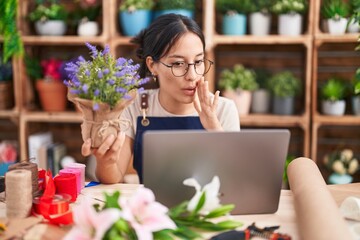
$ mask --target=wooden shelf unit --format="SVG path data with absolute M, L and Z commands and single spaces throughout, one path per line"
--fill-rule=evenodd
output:
M 196 20 L 201 24 L 206 40 L 206 56 L 210 59 L 222 58 L 218 55 L 221 48 L 238 48 L 240 53 L 247 46 L 254 46 L 265 49 L 280 48 L 295 48 L 299 56 L 295 67 L 302 77 L 303 85 L 303 93 L 300 103 L 302 109 L 292 116 L 281 116 L 270 114 L 252 114 L 240 117 L 241 126 L 245 128 L 296 128 L 295 138 L 300 131 L 303 144 L 301 155 L 317 160 L 316 151 L 317 128 L 324 125 L 342 125 L 357 126 L 360 120 L 351 116 L 336 118 L 322 116 L 317 111 L 316 93 L 317 83 L 317 66 L 318 50 L 323 44 L 332 43 L 352 43 L 357 41 L 357 34 L 347 34 L 343 36 L 332 36 L 320 31 L 320 1 L 310 0 L 309 9 L 306 16 L 303 35 L 296 37 L 280 36 L 273 32 L 269 36 L 257 37 L 249 35 L 241 36 L 224 36 L 216 31 L 217 15 L 215 8 L 215 0 L 203 0 L 198 3 L 200 11 Z M 134 56 L 134 47 L 130 42 L 131 37 L 122 36 L 118 21 L 118 10 L 121 0 L 102 0 L 103 9 L 101 23 L 101 35 L 94 37 L 81 37 L 74 35 L 69 35 L 58 37 L 39 36 L 35 35 L 30 24 L 26 19 L 28 11 L 34 7 L 34 1 L 19 1 L 18 20 L 23 41 L 26 49 L 33 49 L 43 47 L 83 48 L 84 41 L 101 46 L 109 44 L 111 52 L 118 57 Z M 13 58 L 14 78 L 15 108 L 10 110 L 0 111 L 0 118 L 11 119 L 15 118 L 19 125 L 19 138 L 21 159 L 27 158 L 27 139 L 30 132 L 29 125 L 36 123 L 47 124 L 61 124 L 65 126 L 72 124 L 77 124 L 81 122 L 81 115 L 74 111 L 69 111 L 57 113 L 49 113 L 36 109 L 29 109 L 25 95 L 29 82 L 21 59 Z M 211 92 L 217 89 L 217 81 L 219 74 L 219 68 L 213 67 L 207 75 Z M 68 5 L 72 5 L 73 1 L 63 0 Z M 77 130 L 80 132 L 80 125 Z

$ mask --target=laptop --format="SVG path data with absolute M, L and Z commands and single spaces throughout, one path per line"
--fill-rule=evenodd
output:
M 277 211 L 280 197 L 284 167 L 290 138 L 290 131 L 285 129 L 253 129 L 236 132 L 217 132 L 198 130 L 182 130 L 148 131 L 143 134 L 143 185 L 154 192 L 157 201 L 170 208 L 186 200 L 190 200 L 195 193 L 195 188 L 183 185 L 183 179 L 194 178 L 203 186 L 211 181 L 215 175 L 219 176 L 220 182 L 220 204 L 236 204 L 231 214 L 260 214 L 273 213 Z

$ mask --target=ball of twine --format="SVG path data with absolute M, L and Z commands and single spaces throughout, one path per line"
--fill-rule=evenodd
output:
M 9 166 L 8 172 L 9 171 L 11 171 L 21 169 L 27 170 L 31 172 L 31 180 L 32 192 L 32 196 L 35 197 L 39 195 L 38 180 L 38 169 L 37 164 L 29 162 L 20 162 Z
M 32 196 L 31 175 L 31 171 L 23 169 L 19 169 L 17 170 L 13 170 L 6 173 L 5 178 L 5 182 L 6 188 L 5 192 L 6 202 L 6 212 L 8 218 L 25 218 L 29 216 L 31 210 L 32 204 Z

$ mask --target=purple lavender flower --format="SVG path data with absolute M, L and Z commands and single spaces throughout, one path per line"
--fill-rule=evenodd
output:
M 107 74 L 111 71 L 107 68 L 103 70 L 103 74 L 107 75 Z
M 103 74 L 101 70 L 99 70 L 98 73 L 98 77 L 99 79 L 103 78 Z
M 96 56 L 97 58 L 98 52 L 95 46 L 91 45 L 90 43 L 86 42 L 85 44 L 89 49 L 91 51 L 92 55 L 95 59 Z
M 125 93 L 128 91 L 126 89 L 121 87 L 118 87 L 114 90 L 118 93 Z
M 119 67 L 124 65 L 127 61 L 125 58 L 118 58 L 116 62 L 116 67 Z
M 86 84 L 85 83 L 82 87 L 83 92 L 86 94 L 88 93 L 89 86 Z
M 94 92 L 94 96 L 99 96 L 100 92 L 99 88 L 98 90 L 97 88 Z
M 104 50 L 103 51 L 103 55 L 107 55 L 110 51 L 110 48 L 108 44 L 106 44 Z
M 72 94 L 77 95 L 81 93 L 81 91 L 77 89 L 71 89 L 68 91 Z
M 107 81 L 109 85 L 114 85 L 115 83 L 116 82 L 112 79 L 110 79 Z
M 78 62 L 86 62 L 86 61 L 83 56 L 80 55 L 78 58 Z
M 90 72 L 87 68 L 87 70 L 85 70 L 85 74 L 86 76 L 90 76 Z
M 96 111 L 100 109 L 100 107 L 98 103 L 95 103 L 93 106 L 93 110 Z
M 116 71 L 114 75 L 119 78 L 123 77 L 125 74 L 126 73 L 122 71 L 118 71 L 117 73 Z

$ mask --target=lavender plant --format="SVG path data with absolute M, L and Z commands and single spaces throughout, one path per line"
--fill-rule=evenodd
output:
M 91 53 L 92 60 L 87 61 L 81 55 L 76 62 L 68 62 L 65 69 L 68 74 L 69 80 L 64 81 L 64 83 L 69 89 L 70 94 L 76 97 L 93 101 L 93 108 L 95 111 L 99 109 L 99 103 L 107 103 L 112 109 L 120 101 L 123 99 L 130 99 L 129 91 L 136 90 L 141 91 L 143 90 L 142 85 L 149 81 L 149 78 L 140 78 L 139 73 L 138 75 L 139 64 L 134 64 L 132 59 L 121 58 L 115 59 L 110 53 L 109 45 L 106 45 L 103 51 L 98 51 L 97 48 L 89 43 L 85 43 Z

